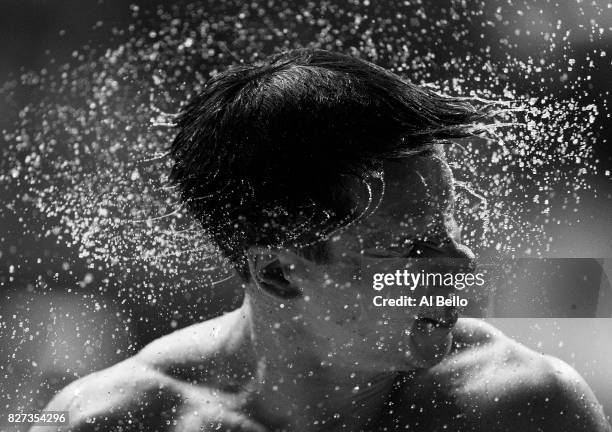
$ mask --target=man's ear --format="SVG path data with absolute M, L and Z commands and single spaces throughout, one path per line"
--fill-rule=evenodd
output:
M 288 251 L 276 250 L 272 250 L 260 247 L 251 247 L 247 252 L 250 273 L 258 286 L 268 293 L 277 297 L 287 299 L 301 296 L 302 292 L 299 286 L 295 283 L 295 279 L 292 274 L 296 264 L 292 258 L 294 255 Z

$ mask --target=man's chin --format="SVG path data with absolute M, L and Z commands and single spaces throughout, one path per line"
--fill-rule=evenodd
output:
M 451 349 L 453 337 L 452 328 L 440 330 L 439 334 L 430 335 L 416 332 L 410 335 L 411 343 L 411 351 L 405 353 L 409 357 L 408 362 L 416 368 L 429 368 L 439 363 L 444 359 Z

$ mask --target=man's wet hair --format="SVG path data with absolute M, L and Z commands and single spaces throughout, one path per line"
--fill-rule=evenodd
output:
M 293 246 L 324 239 L 333 229 L 348 223 L 360 214 L 359 202 L 366 194 L 356 184 L 366 184 L 376 173 L 381 161 L 425 151 L 434 144 L 478 134 L 490 115 L 490 106 L 479 104 L 470 99 L 444 96 L 426 87 L 415 85 L 376 65 L 351 56 L 318 49 L 298 49 L 275 55 L 259 63 L 237 66 L 215 75 L 181 112 L 176 121 L 178 132 L 170 148 L 174 161 L 169 180 L 177 185 L 184 203 L 197 218 L 214 243 L 246 280 L 249 276 L 245 252 L 251 246 Z

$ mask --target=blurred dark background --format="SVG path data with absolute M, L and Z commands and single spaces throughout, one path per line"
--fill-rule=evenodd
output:
M 182 306 L 190 305 L 193 301 L 189 296 L 167 299 L 174 307 L 170 312 L 164 306 L 165 301 L 119 304 L 101 294 L 97 284 L 104 275 L 104 269 L 92 268 L 71 249 L 54 237 L 47 237 L 29 230 L 24 234 L 24 214 L 5 214 L 0 220 L 0 372 L 0 410 L 41 409 L 55 391 L 76 378 L 114 363 L 132 354 L 149 341 L 173 330 L 232 309 L 240 303 L 240 288 L 231 280 L 208 291 L 206 306 L 199 315 L 183 313 Z M 95 47 L 99 52 L 118 46 L 127 36 L 111 29 L 128 27 L 132 21 L 130 5 L 123 0 L 1 0 L 0 6 L 0 85 L 16 78 L 23 72 L 74 61 L 73 52 L 86 46 Z M 609 320 L 561 320 L 514 319 L 494 321 L 498 326 L 536 350 L 559 356 L 577 368 L 587 379 L 610 414 L 612 410 L 612 365 L 612 326 Z M 594 152 L 600 161 L 599 173 L 588 175 L 595 192 L 584 196 L 578 213 L 567 218 L 568 224 L 551 227 L 549 234 L 553 239 L 550 257 L 612 258 L 612 201 L 610 183 L 612 152 L 608 143 L 612 130 L 609 114 L 603 113 L 593 127 L 602 136 Z M 585 29 L 593 18 L 612 35 L 612 13 L 598 17 L 585 3 L 567 1 L 556 5 L 546 4 L 537 12 L 539 18 L 555 20 L 562 15 L 565 28 L 571 28 L 572 48 L 577 51 L 599 48 L 607 53 L 602 66 L 594 70 L 590 83 L 604 96 L 595 96 L 593 102 L 601 107 L 610 106 L 612 84 L 612 41 L 611 37 L 590 41 Z M 487 37 L 499 38 L 503 31 L 518 33 L 526 57 L 539 58 L 539 45 L 529 39 L 538 32 L 538 24 L 530 12 L 514 16 L 511 27 L 489 27 Z M 16 108 L 34 102 L 27 91 L 16 89 L 12 101 L 0 100 L 0 126 L 8 129 L 17 116 Z M 143 10 L 177 2 L 173 1 L 131 1 Z M 491 43 L 499 52 L 490 52 L 493 58 L 504 58 L 504 46 Z M 489 2 L 484 13 L 493 15 L 496 2 Z M 610 274 L 610 259 L 604 262 L 605 273 Z M 440 7 L 441 2 L 431 0 L 432 7 Z M 577 14 L 578 4 L 585 10 Z M 0 196 L 0 204 L 9 197 Z

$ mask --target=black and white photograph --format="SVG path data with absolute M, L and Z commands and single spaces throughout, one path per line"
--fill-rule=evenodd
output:
M 612 3 L 607 0 L 0 0 L 0 431 L 13 432 L 230 432 L 612 432 Z

